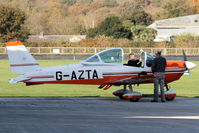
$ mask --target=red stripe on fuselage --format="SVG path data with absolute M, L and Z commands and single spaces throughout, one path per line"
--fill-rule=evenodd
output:
M 82 84 L 87 85 L 85 84 L 90 85 L 100 85 L 104 84 L 105 85 L 110 83 L 111 82 L 115 81 L 129 78 L 142 79 L 148 79 L 146 78 L 150 79 L 146 81 L 141 83 L 141 84 L 148 83 L 153 83 L 153 74 L 148 74 L 150 75 L 143 76 L 133 75 L 117 76 L 104 76 L 104 78 L 102 79 L 91 79 L 75 80 L 63 80 L 57 81 L 59 80 L 53 81 L 45 81 L 31 82 L 27 82 L 28 85 L 35 84 Z M 179 79 L 183 74 L 183 72 L 178 72 L 180 73 L 166 73 L 165 76 L 165 82 L 168 83 L 172 82 Z
M 112 82 L 129 78 L 134 78 L 141 79 L 139 78 L 146 79 L 148 78 L 148 80 L 141 83 L 141 84 L 146 83 L 153 83 L 153 74 L 150 73 L 152 72 L 150 71 L 145 71 L 146 72 L 151 74 L 149 74 L 141 76 L 140 76 L 137 74 L 144 71 L 131 71 L 133 72 L 122 72 L 106 73 L 102 73 L 104 74 L 103 79 L 91 79 L 73 80 L 65 80 L 47 81 L 29 82 L 25 82 L 29 85 L 34 84 L 71 84 L 80 84 L 97 85 L 106 85 Z M 184 61 L 167 61 L 167 65 L 165 75 L 165 82 L 168 83 L 172 82 L 179 79 L 183 74 L 186 69 L 186 66 Z M 133 73 L 131 74 L 127 75 L 128 73 Z M 114 74 L 116 75 L 111 75 Z M 123 74 L 125 75 L 122 75 Z

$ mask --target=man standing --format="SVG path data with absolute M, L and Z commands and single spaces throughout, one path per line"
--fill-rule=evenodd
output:
M 140 59 L 136 59 L 134 54 L 129 54 L 129 58 L 128 65 L 130 66 L 141 67 L 142 61 L 141 57 Z
M 165 99 L 164 88 L 165 72 L 166 64 L 166 60 L 165 58 L 161 56 L 161 51 L 157 51 L 156 53 L 156 57 L 153 61 L 152 66 L 152 71 L 154 75 L 154 99 L 150 102 L 158 102 L 158 98 L 159 86 L 160 84 L 161 96 L 161 101 L 163 102 L 167 101 Z

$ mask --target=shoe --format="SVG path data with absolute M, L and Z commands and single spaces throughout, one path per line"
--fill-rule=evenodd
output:
M 165 100 L 161 100 L 162 103 L 167 102 Z
M 151 102 L 159 102 L 156 100 L 151 100 Z

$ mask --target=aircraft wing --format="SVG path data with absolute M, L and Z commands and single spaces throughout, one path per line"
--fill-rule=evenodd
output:
M 146 82 L 153 79 L 153 76 L 148 76 L 144 77 L 141 76 L 134 78 L 127 78 L 119 80 L 117 80 L 109 83 L 112 85 L 116 85 L 131 84 L 139 84 L 145 82 Z

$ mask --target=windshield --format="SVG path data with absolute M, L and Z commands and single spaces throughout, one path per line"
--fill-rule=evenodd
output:
M 109 50 L 99 53 L 100 59 L 101 57 L 102 62 L 107 63 L 122 63 L 122 50 L 120 49 L 113 49 Z
M 100 62 L 100 61 L 97 55 L 94 55 L 90 57 L 85 61 L 88 62 Z
M 142 60 L 141 68 L 142 67 L 144 67 L 145 61 L 145 52 L 142 52 L 141 56 Z
M 88 58 L 85 62 L 90 63 L 123 63 L 123 50 L 120 48 L 115 48 L 111 49 L 105 50 L 92 56 Z
M 149 67 L 151 67 L 154 59 L 155 57 L 148 53 L 146 53 L 147 57 L 146 61 L 146 65 Z

